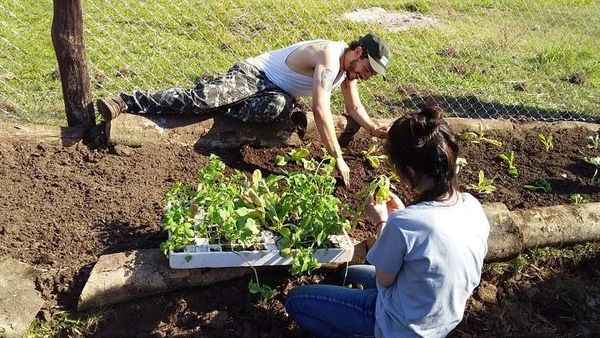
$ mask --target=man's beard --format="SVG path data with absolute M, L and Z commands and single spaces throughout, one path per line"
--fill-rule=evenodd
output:
M 358 67 L 357 65 L 358 63 L 361 59 L 357 59 L 359 60 L 352 60 L 347 70 L 346 71 L 346 77 L 351 80 L 359 79 L 359 76 L 357 71 L 356 71 Z

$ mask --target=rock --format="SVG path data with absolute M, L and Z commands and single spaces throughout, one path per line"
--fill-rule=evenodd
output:
M 477 289 L 477 294 L 480 300 L 485 303 L 495 304 L 498 291 L 497 287 L 493 284 L 485 282 L 484 283 L 483 281 Z
M 114 147 L 114 151 L 116 155 L 123 156 L 131 156 L 132 151 L 130 147 L 122 145 L 115 145 Z
M 8 257 L 0 257 L 0 291 L 0 336 L 4 338 L 21 337 L 42 306 L 44 302 L 38 291 L 36 291 L 34 282 L 38 273 L 35 269 L 28 265 Z

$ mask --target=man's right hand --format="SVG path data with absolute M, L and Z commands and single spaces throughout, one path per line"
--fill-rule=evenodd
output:
M 349 182 L 350 169 L 342 157 L 341 156 L 338 158 L 336 158 L 336 168 L 340 175 L 341 175 L 343 182 L 345 186 L 348 186 Z

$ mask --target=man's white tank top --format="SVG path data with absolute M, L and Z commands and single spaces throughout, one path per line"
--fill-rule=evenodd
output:
M 294 50 L 303 45 L 318 42 L 328 42 L 328 48 L 335 48 L 335 52 L 341 57 L 347 45 L 343 42 L 338 42 L 326 40 L 312 40 L 297 43 L 287 47 L 262 54 L 256 57 L 247 59 L 247 62 L 266 74 L 267 78 L 276 85 L 294 97 L 307 96 L 312 96 L 312 89 L 313 77 L 304 75 L 291 70 L 286 63 L 287 58 Z M 339 73 L 339 69 L 331 71 L 338 74 L 333 84 L 333 89 L 337 88 L 346 77 L 345 72 Z

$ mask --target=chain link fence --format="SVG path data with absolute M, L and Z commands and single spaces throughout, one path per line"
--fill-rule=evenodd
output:
M 86 49 L 93 99 L 135 89 L 157 90 L 169 87 L 191 87 L 197 79 L 215 76 L 227 70 L 234 62 L 303 40 L 323 38 L 348 42 L 368 32 L 375 32 L 384 38 L 392 51 L 392 61 L 385 80 L 379 77 L 360 84 L 361 98 L 372 116 L 388 117 L 397 116 L 432 101 L 442 106 L 449 115 L 479 118 L 511 118 L 515 119 L 600 121 L 600 0 L 486 0 L 344 1 L 251 0 L 153 1 L 96 0 L 83 2 Z M 64 124 L 64 108 L 58 71 L 50 37 L 53 4 L 31 0 L 4 0 L 0 6 L 0 119 Z M 343 108 L 340 93 L 334 95 L 334 108 L 339 113 Z

